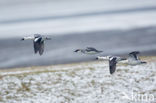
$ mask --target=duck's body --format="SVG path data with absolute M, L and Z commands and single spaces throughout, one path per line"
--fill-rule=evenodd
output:
M 34 50 L 35 54 L 39 52 L 40 55 L 42 55 L 44 51 L 44 44 L 45 40 L 50 40 L 50 38 L 45 37 L 39 34 L 34 34 L 34 37 L 25 37 L 21 39 L 24 40 L 33 40 L 34 48 Z
M 85 49 L 78 49 L 73 52 L 80 52 L 86 54 L 94 55 L 95 54 L 101 53 L 103 51 L 100 51 L 92 47 L 88 47 Z
M 44 41 L 45 41 L 41 35 L 34 35 L 34 39 L 33 41 L 34 47 L 34 49 L 35 55 L 38 51 L 40 55 L 42 55 L 44 51 Z
M 116 70 L 117 58 L 115 57 L 110 57 L 109 60 L 109 68 L 110 74 L 113 74 Z

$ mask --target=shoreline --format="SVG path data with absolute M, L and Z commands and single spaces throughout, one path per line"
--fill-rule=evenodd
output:
M 0 67 L 0 72 L 10 72 L 14 71 L 12 72 L 16 71 L 14 72 L 19 71 L 25 71 L 30 70 L 31 72 L 32 68 L 34 70 L 43 70 L 44 72 L 44 68 L 48 68 L 53 67 L 51 68 L 62 67 L 72 66 L 83 65 L 93 63 L 101 63 L 102 62 L 106 63 L 109 61 L 97 60 L 91 60 L 93 61 L 89 60 L 91 61 L 84 61 L 69 63 L 61 64 L 57 64 L 47 65 L 37 66 L 23 67 L 10 68 L 6 68 L 2 69 Z M 140 56 L 141 60 L 143 60 L 147 62 L 156 62 L 156 56 Z

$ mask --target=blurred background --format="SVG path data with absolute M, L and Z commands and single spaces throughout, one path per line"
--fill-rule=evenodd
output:
M 80 62 L 94 60 L 96 56 L 115 55 L 127 55 L 130 51 L 138 50 L 142 52 L 142 55 L 151 56 L 156 55 L 156 0 L 0 0 L 0 69 L 18 67 L 35 66 L 67 63 Z M 35 55 L 33 49 L 33 41 L 20 41 L 21 38 L 25 36 L 32 36 L 36 33 L 39 33 L 43 35 L 47 35 L 53 39 L 45 43 L 45 53 L 41 56 Z M 89 55 L 78 54 L 73 52 L 76 49 L 81 48 L 85 48 L 88 47 L 93 47 L 104 52 L 100 54 L 91 56 Z

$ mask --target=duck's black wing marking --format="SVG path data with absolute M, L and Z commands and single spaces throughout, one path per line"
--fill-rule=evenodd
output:
M 42 55 L 44 51 L 44 41 L 40 43 L 39 52 L 40 55 Z
M 116 57 L 112 57 L 110 58 L 109 59 L 109 66 L 110 74 L 113 74 L 114 73 L 116 69 L 116 65 L 117 61 L 116 62 Z
M 92 51 L 98 52 L 98 50 L 92 47 L 87 47 L 86 51 L 89 51 L 87 52 Z
M 34 42 L 34 50 L 35 54 L 39 51 L 40 45 L 39 43 Z
M 130 57 L 136 59 L 134 60 L 139 60 L 138 55 L 139 54 L 141 53 L 139 51 L 135 51 L 130 53 L 129 54 Z
M 88 51 L 92 51 L 99 52 L 99 53 L 104 51 L 100 51 L 92 47 L 87 47 L 86 51 L 87 50 Z
M 87 49 L 96 50 L 95 48 L 91 47 L 87 47 Z

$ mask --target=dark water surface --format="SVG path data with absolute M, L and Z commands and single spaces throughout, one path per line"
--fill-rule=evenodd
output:
M 74 53 L 73 51 L 78 48 L 93 47 L 103 51 L 103 53 L 99 54 L 100 56 L 109 55 L 126 55 L 130 52 L 136 50 L 138 50 L 142 52 L 141 56 L 142 55 L 156 55 L 156 27 L 149 27 L 147 28 L 142 28 L 127 30 L 122 30 L 100 31 L 88 32 L 80 33 L 76 33 L 67 35 L 51 36 L 52 40 L 50 41 L 46 41 L 45 46 L 45 51 L 43 55 L 41 57 L 39 54 L 35 55 L 33 50 L 33 46 L 32 41 L 20 41 L 21 38 L 4 39 L 0 39 L 0 67 L 1 69 L 8 68 L 19 67 L 36 66 L 47 65 L 56 64 L 60 64 L 76 62 L 92 60 L 94 60 L 97 55 L 87 55 Z

